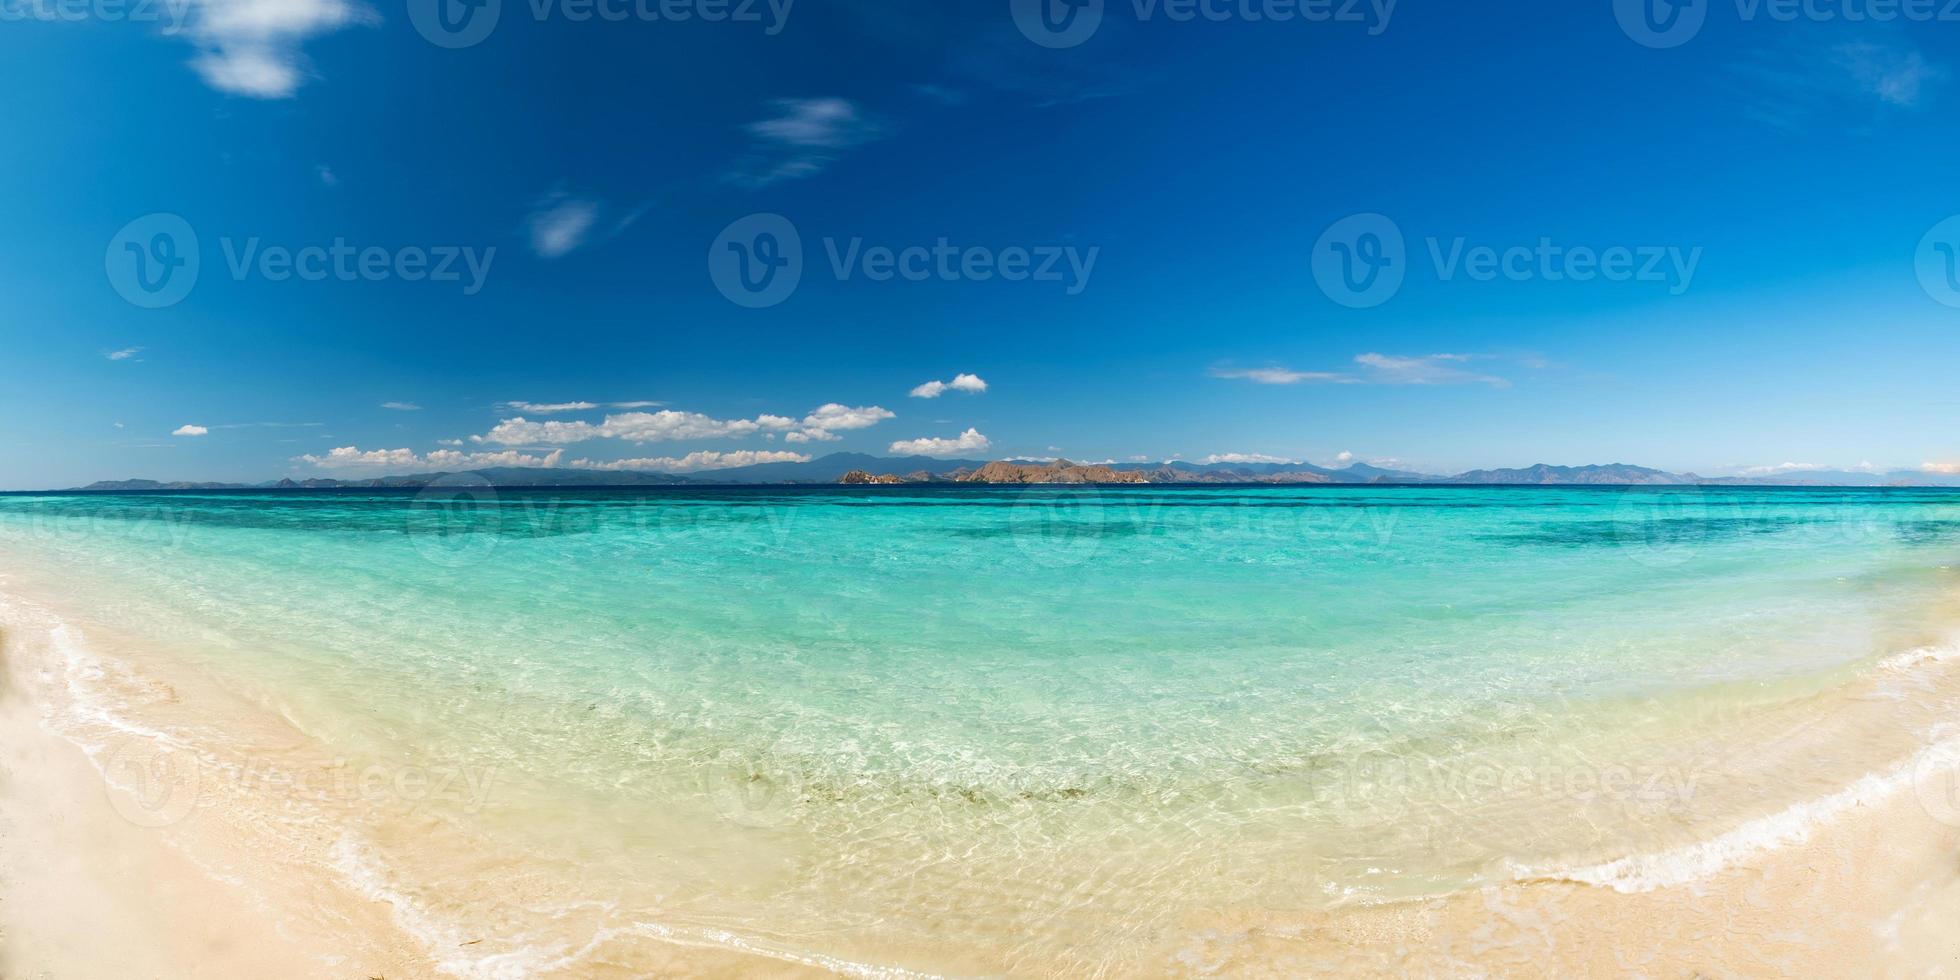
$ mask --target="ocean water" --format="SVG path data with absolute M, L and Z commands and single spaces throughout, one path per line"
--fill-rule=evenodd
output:
M 389 902 L 452 973 L 491 976 L 632 966 L 643 947 L 719 946 L 854 972 L 1036 973 L 1159 970 L 1195 931 L 1279 916 L 1427 896 L 1528 876 L 1675 882 L 1720 859 L 1701 847 L 1687 866 L 1664 859 L 1708 841 L 1770 847 L 1736 835 L 1906 761 L 1935 742 L 1956 703 L 1932 678 L 1954 639 L 1960 492 L 1719 488 L 852 488 L 533 492 L 460 485 L 415 493 L 0 495 L 0 615 L 11 639 L 46 630 L 68 660 L 70 701 L 52 718 L 110 768 L 134 746 L 171 746 L 180 783 L 134 816 L 164 824 L 223 818 L 309 843 L 326 873 Z

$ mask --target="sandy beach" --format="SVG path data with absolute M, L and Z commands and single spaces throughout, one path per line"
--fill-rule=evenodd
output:
M 110 765 L 155 766 L 149 794 L 116 784 L 78 744 L 49 729 L 44 716 L 64 667 L 28 645 L 0 633 L 4 686 L 0 692 L 0 921 L 0 977 L 36 980 L 63 978 L 414 978 L 456 974 L 453 963 L 402 928 L 392 903 L 361 894 L 322 870 L 330 861 L 327 830 L 312 842 L 262 833 L 232 820 L 206 795 L 193 817 L 183 796 L 184 774 L 134 740 Z M 673 945 L 632 963 L 586 962 L 560 976 L 813 976 L 828 972 L 727 951 Z M 465 973 L 474 976 L 528 976 L 490 963 Z
M 1960 939 L 1946 927 L 1960 915 L 1960 826 L 1934 818 L 1941 793 L 1951 793 L 1950 765 L 1844 809 L 1783 841 L 1687 882 L 1637 890 L 1565 881 L 1529 881 L 1435 899 L 1333 911 L 1222 913 L 1187 923 L 1156 950 L 1167 972 L 1179 975 L 1574 976 L 1948 976 L 1960 971 Z M 0 974 L 9 977 L 382 977 L 543 975 L 799 976 L 844 972 L 674 943 L 635 942 L 607 955 L 541 971 L 500 969 L 496 962 L 449 960 L 400 927 L 395 908 L 319 872 L 329 862 L 324 831 L 312 847 L 253 832 L 206 808 L 193 819 L 169 819 L 169 802 L 130 797 L 78 745 L 47 728 L 43 714 L 63 669 L 29 644 L 9 636 L 0 721 L 6 778 L 0 804 L 6 872 L 0 887 Z

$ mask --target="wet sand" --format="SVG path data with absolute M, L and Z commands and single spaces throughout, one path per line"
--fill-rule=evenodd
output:
M 1434 899 L 1328 910 L 1219 911 L 1138 938 L 1128 962 L 1156 963 L 1170 976 L 1844 976 L 1939 977 L 1960 972 L 1960 794 L 1951 761 L 1944 759 L 1791 825 L 1789 832 L 1681 881 L 1657 885 L 1603 875 L 1595 882 L 1535 880 L 1495 885 Z M 641 936 L 601 936 L 579 956 L 559 964 L 519 964 L 452 955 L 402 923 L 401 909 L 332 875 L 334 829 L 264 831 L 236 817 L 265 809 L 205 806 L 191 819 L 169 799 L 170 772 L 152 770 L 159 792 L 140 800 L 107 778 L 104 770 L 159 765 L 133 736 L 118 751 L 93 757 L 45 723 L 44 707 L 61 699 L 62 667 L 33 643 L 5 642 L 5 686 L 0 695 L 0 975 L 9 978 L 563 976 L 823 976 L 821 967 Z M 198 684 L 199 705 L 181 708 L 225 720 L 236 712 Z M 1873 760 L 1874 773 L 1898 775 L 1901 759 Z M 1880 702 L 1854 699 L 1855 711 L 1895 711 Z M 930 951 L 911 950 L 905 960 L 931 959 Z M 944 961 L 971 964 L 974 950 Z M 259 733 L 248 744 L 273 745 Z

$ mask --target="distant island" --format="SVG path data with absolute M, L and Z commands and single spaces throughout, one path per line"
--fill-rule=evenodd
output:
M 77 492 L 150 492 L 227 490 L 416 489 L 440 483 L 547 488 L 748 485 L 1069 484 L 1088 485 L 1156 484 L 1495 485 L 1562 486 L 1691 485 L 1854 487 L 1960 487 L 1960 475 L 1904 470 L 1881 473 L 1842 471 L 1794 471 L 1766 477 L 1705 477 L 1625 464 L 1482 469 L 1446 476 L 1358 464 L 1336 469 L 1305 463 L 1203 464 L 1180 461 L 1082 464 L 1064 460 L 945 460 L 927 457 L 882 457 L 853 453 L 836 453 L 803 462 L 770 463 L 690 475 L 637 471 L 603 471 L 508 467 L 359 479 L 285 479 L 255 484 L 131 480 L 104 481 L 73 489 Z

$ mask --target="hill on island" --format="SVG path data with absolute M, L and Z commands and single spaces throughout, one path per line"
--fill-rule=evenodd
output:
M 255 484 L 159 481 L 140 479 L 98 482 L 77 490 L 91 492 L 171 492 L 224 490 L 413 489 L 451 483 L 511 488 L 573 488 L 742 485 L 912 484 L 1332 484 L 1592 486 L 1685 485 L 1863 487 L 1896 486 L 1960 487 L 1960 475 L 1904 470 L 1885 473 L 1798 470 L 1771 476 L 1710 478 L 1627 464 L 1568 466 L 1541 464 L 1520 468 L 1479 469 L 1452 475 L 1434 475 L 1356 463 L 1338 470 L 1306 463 L 1202 464 L 1173 461 L 1149 463 L 1077 463 L 1066 460 L 980 460 L 874 456 L 857 453 L 835 453 L 807 461 L 770 463 L 696 473 L 505 467 L 464 471 L 347 479 L 333 478 L 285 479 Z

